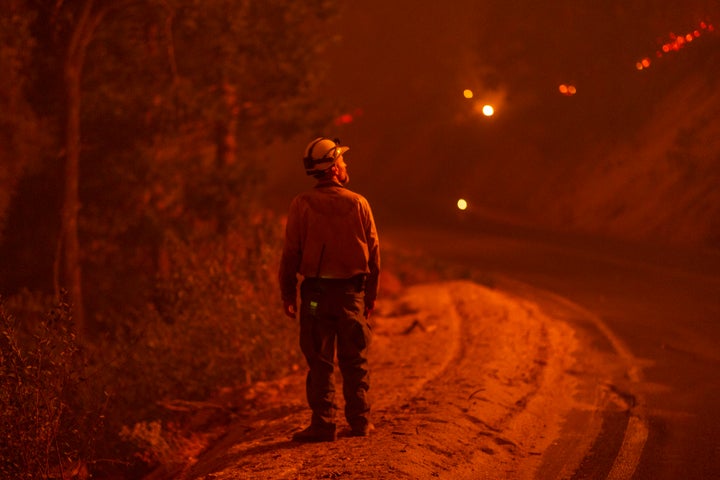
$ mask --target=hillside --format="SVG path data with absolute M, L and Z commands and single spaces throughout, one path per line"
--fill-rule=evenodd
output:
M 720 247 L 720 165 L 720 92 L 698 75 L 685 80 L 685 88 L 675 90 L 657 106 L 657 113 L 636 133 L 634 142 L 618 146 L 610 151 L 591 151 L 589 161 L 582 162 L 570 182 L 556 184 L 553 194 L 560 200 L 553 203 L 548 197 L 544 203 L 552 208 L 531 212 L 541 222 L 607 235 L 674 243 Z

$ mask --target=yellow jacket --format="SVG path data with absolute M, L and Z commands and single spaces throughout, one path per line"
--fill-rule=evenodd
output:
M 288 215 L 285 240 L 279 272 L 279 279 L 283 301 L 295 301 L 298 273 L 306 278 L 321 278 L 344 279 L 360 274 L 367 275 L 365 290 L 365 302 L 373 304 L 377 296 L 380 265 L 379 240 L 372 212 L 368 202 L 363 196 L 349 190 L 334 181 L 321 181 L 314 188 L 295 197 L 291 203 Z

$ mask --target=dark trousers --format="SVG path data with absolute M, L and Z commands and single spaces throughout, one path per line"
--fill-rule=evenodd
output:
M 335 404 L 334 366 L 336 344 L 338 363 L 343 379 L 343 393 L 345 401 L 345 416 L 351 427 L 359 428 L 367 424 L 370 407 L 367 392 L 369 388 L 369 372 L 367 354 L 372 332 L 364 315 L 364 288 L 362 276 L 347 280 L 323 279 L 305 279 L 301 286 L 300 331 L 300 345 L 309 367 L 306 383 L 306 392 L 309 405 L 312 411 L 312 424 L 319 427 L 334 427 L 334 415 L 337 408 Z

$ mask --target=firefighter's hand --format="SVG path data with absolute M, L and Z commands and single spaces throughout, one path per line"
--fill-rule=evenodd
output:
M 291 318 L 295 319 L 297 314 L 297 307 L 295 302 L 293 301 L 285 301 L 284 304 L 284 310 L 286 315 Z

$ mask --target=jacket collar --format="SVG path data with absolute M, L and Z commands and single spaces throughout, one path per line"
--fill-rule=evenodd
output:
M 320 180 L 315 186 L 315 188 L 338 187 L 343 188 L 345 187 L 339 182 L 335 180 L 331 179 L 326 179 L 328 180 Z

